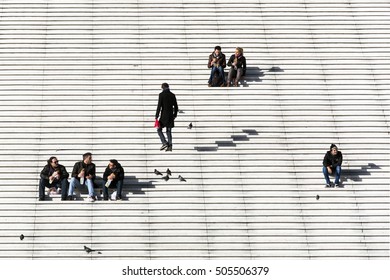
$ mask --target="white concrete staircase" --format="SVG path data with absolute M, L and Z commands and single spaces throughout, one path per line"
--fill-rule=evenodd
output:
M 207 1 L 203 0 L 135 1 L 120 0 L 0 1 L 0 221 L 0 258 L 113 258 L 164 259 L 175 258 L 389 258 L 390 106 L 390 2 L 386 0 L 332 0 L 243 0 Z M 126 169 L 125 201 L 87 203 L 85 193 L 75 202 L 61 202 L 58 194 L 43 202 L 37 202 L 39 173 L 48 158 L 54 154 L 69 171 L 82 154 L 91 151 L 100 177 L 110 158 L 117 158 Z M 248 63 L 247 75 L 240 88 L 207 88 L 207 58 L 215 45 L 220 45 L 228 57 L 237 45 L 244 48 Z M 181 109 L 174 131 L 174 149 L 172 153 L 158 152 L 160 145 L 153 123 L 161 82 L 168 82 L 176 95 Z M 321 169 L 323 156 L 331 143 L 336 143 L 344 154 L 343 189 L 325 189 Z M 168 166 L 174 174 L 167 183 L 153 173 L 154 168 L 164 172 Z M 84 245 L 102 252 L 89 254 L 83 251 Z M 179 173 L 188 182 L 178 182 Z M 186 127 L 191 121 L 195 127 L 191 130 Z

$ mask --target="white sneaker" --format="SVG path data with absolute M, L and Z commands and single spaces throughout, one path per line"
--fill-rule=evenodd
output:
M 89 203 L 90 202 L 95 202 L 95 198 L 90 196 L 88 198 Z

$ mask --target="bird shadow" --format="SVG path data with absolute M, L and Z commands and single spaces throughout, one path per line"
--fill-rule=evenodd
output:
M 275 66 L 271 67 L 268 71 L 268 72 L 273 73 L 284 72 L 284 70 L 277 66 Z
M 371 175 L 371 172 L 368 170 L 376 170 L 381 169 L 381 167 L 373 163 L 369 163 L 365 166 L 363 166 L 359 169 L 348 169 L 342 170 L 342 177 L 341 175 L 342 181 L 346 181 L 350 180 L 354 182 L 361 182 L 362 180 L 361 176 L 367 176 Z

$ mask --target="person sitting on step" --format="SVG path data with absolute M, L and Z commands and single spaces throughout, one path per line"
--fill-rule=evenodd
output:
M 343 158 L 342 154 L 338 149 L 338 148 L 335 144 L 331 144 L 330 149 L 331 150 L 327 151 L 324 157 L 323 162 L 323 172 L 326 182 L 326 187 L 332 187 L 332 185 L 328 176 L 334 173 L 335 173 L 335 180 L 334 184 L 335 188 L 340 187 L 341 167 L 342 162 Z
M 232 81 L 234 86 L 238 87 L 238 83 L 243 75 L 244 77 L 246 73 L 246 59 L 243 54 L 243 49 L 239 47 L 237 47 L 234 54 L 229 58 L 228 65 L 228 66 L 232 67 L 230 68 L 228 76 L 227 87 L 230 87 Z
M 67 196 L 68 188 L 68 180 L 69 174 L 64 166 L 59 164 L 56 157 L 52 156 L 47 160 L 47 164 L 42 170 L 40 174 L 39 193 L 39 201 L 45 200 L 45 187 L 46 187 L 57 193 L 61 193 L 61 200 L 66 200 Z
M 224 54 L 222 53 L 221 48 L 220 46 L 215 46 L 214 51 L 214 52 L 209 55 L 208 66 L 211 70 L 210 76 L 208 81 L 208 85 L 209 87 L 214 86 L 222 86 L 222 88 L 225 84 L 225 78 L 224 69 L 226 66 L 226 58 Z M 218 74 L 218 78 L 216 83 L 212 82 L 214 81 L 214 76 Z
M 103 198 L 106 202 L 108 199 L 108 189 L 111 187 L 116 187 L 116 200 L 122 200 L 122 192 L 124 177 L 124 170 L 120 163 L 115 159 L 110 159 L 109 163 L 104 172 L 103 177 L 104 182 L 103 191 Z
M 96 198 L 94 191 L 94 182 L 96 175 L 96 167 L 94 163 L 92 163 L 92 153 L 85 153 L 83 156 L 83 160 L 75 163 L 73 168 L 71 181 L 69 187 L 68 196 L 69 200 L 73 200 L 73 194 L 75 187 L 87 186 L 88 190 L 88 198 L 90 202 L 95 202 Z

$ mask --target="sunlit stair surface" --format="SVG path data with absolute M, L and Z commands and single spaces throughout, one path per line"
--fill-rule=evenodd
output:
M 256 259 L 261 258 L 292 259 L 379 259 L 389 258 L 390 106 L 390 2 L 386 0 L 325 0 L 214 0 L 138 0 L 49 0 L 2 0 L 0 7 L 0 259 Z M 98 187 L 99 200 L 91 203 L 85 190 L 78 191 L 76 201 L 61 201 L 60 194 L 48 195 L 45 201 L 38 201 L 39 174 L 49 157 L 56 156 L 69 172 L 85 152 L 92 152 L 99 179 L 111 158 L 117 159 L 125 169 L 126 175 L 122 201 L 103 201 Z M 237 47 L 242 47 L 247 61 L 247 73 L 238 87 L 208 87 L 207 58 L 218 44 L 228 59 Z M 153 123 L 162 82 L 167 82 L 177 98 L 180 110 L 173 131 L 173 152 L 158 151 L 161 145 Z M 343 153 L 342 188 L 326 188 L 322 172 L 322 158 L 333 142 Z M 167 182 L 154 173 L 155 168 L 165 175 L 168 167 L 172 174 Z M 84 246 L 97 251 L 85 252 Z

